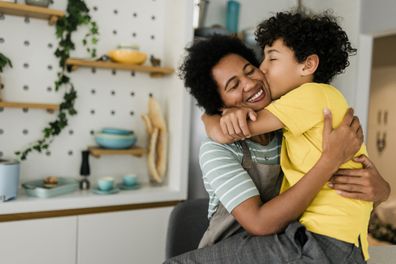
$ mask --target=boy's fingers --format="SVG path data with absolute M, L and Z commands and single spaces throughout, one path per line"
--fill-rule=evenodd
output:
M 230 135 L 228 134 L 228 130 L 227 128 L 226 121 L 225 123 L 222 119 L 220 122 L 220 126 L 223 134 L 226 135 Z
M 239 136 L 243 136 L 242 129 L 241 131 L 240 126 L 238 120 L 239 119 L 233 118 L 231 120 L 231 124 L 236 135 L 237 134 Z
M 257 119 L 257 114 L 254 110 L 250 109 L 248 115 L 250 120 L 252 121 L 256 121 Z
M 241 129 L 244 136 L 248 138 L 251 136 L 250 133 L 250 132 L 249 128 L 247 124 L 247 120 L 239 120 L 239 125 Z

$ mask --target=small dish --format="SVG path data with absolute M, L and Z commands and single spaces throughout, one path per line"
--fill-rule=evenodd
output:
M 139 189 L 141 187 L 139 183 L 134 184 L 134 185 L 129 186 L 122 184 L 124 183 L 120 183 L 116 186 L 120 189 L 123 190 L 132 190 Z
M 119 192 L 121 190 L 118 188 L 114 188 L 110 190 L 106 191 L 104 191 L 97 188 L 99 187 L 96 187 L 92 189 L 92 192 L 96 194 L 105 195 L 114 194 Z

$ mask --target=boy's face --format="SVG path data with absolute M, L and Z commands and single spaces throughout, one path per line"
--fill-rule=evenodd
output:
M 264 59 L 260 66 L 260 68 L 263 72 L 268 83 L 270 91 L 271 91 L 272 99 L 277 99 L 295 88 L 306 82 L 306 81 L 302 76 L 302 71 L 304 67 L 304 63 L 299 63 L 296 59 L 293 50 L 285 45 L 282 39 L 277 39 L 272 46 L 265 46 L 264 51 Z
M 217 84 L 218 90 L 225 107 L 248 107 L 256 111 L 263 109 L 271 102 L 271 95 L 263 73 L 241 56 L 234 54 L 229 54 L 224 57 L 213 67 L 212 72 L 213 77 Z

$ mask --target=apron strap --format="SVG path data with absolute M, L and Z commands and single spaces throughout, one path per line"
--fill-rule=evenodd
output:
M 239 142 L 242 148 L 243 153 L 242 164 L 243 168 L 246 170 L 250 170 L 253 166 L 253 162 L 252 160 L 250 151 L 245 140 Z

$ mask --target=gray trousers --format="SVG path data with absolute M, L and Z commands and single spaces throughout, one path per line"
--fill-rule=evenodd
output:
M 328 237 L 312 233 L 308 231 L 298 222 L 292 222 L 283 233 L 266 236 L 253 236 L 249 235 L 244 231 L 219 242 L 214 245 L 188 252 L 165 261 L 166 264 L 215 263 L 229 263 L 250 264 L 259 263 L 282 264 L 290 263 L 291 264 L 328 264 L 332 263 L 337 264 L 357 264 L 366 263 L 360 249 L 349 243 L 344 242 Z

